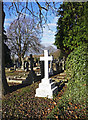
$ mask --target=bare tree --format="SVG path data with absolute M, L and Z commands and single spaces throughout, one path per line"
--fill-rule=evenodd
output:
M 5 6 L 6 8 L 7 6 L 9 14 L 14 14 L 15 12 L 16 17 L 17 15 L 19 20 L 19 16 L 22 14 L 29 14 L 29 16 L 31 16 L 38 21 L 38 26 L 41 26 L 41 29 L 45 23 L 46 24 L 48 19 L 47 18 L 50 13 L 51 16 L 51 13 L 57 13 L 58 7 L 57 3 L 58 5 L 58 3 L 53 2 L 54 1 L 52 0 L 52 2 L 48 2 L 47 1 L 39 3 L 37 0 L 34 1 L 36 2 L 22 2 L 24 3 L 20 2 L 12 2 L 8 4 L 9 3 L 4 3 L 4 6 L 3 8 L 2 4 L 0 4 L 1 9 L 2 7 L 2 11 L 4 14 L 3 9 Z M 5 91 L 8 91 L 5 93 L 8 93 L 10 91 L 8 87 L 6 89 L 6 86 L 8 86 L 5 75 L 4 61 L 2 64 L 2 68 L 3 74 L 2 72 L 3 76 L 2 77 L 4 82 L 2 83 L 4 87 Z M 2 55 L 3 61 L 4 59 L 4 53 L 3 51 Z M 4 19 L 2 25 L 3 27 L 4 25 Z M 3 84 L 4 83 L 6 84 Z
M 10 87 L 9 87 L 6 79 L 5 70 L 5 47 L 3 46 L 5 46 L 4 42 L 6 39 L 6 37 L 4 31 L 4 26 L 5 14 L 2 8 L 3 8 L 3 5 L 1 1 L 0 4 L 0 9 L 2 9 L 2 37 L 1 35 L 2 39 L 2 43 L 1 41 L 2 47 L 0 47 L 2 54 L 2 59 L 1 57 L 2 61 L 1 59 L 2 63 L 1 65 L 2 67 L 1 77 L 2 79 L 2 90 L 3 94 L 6 94 L 10 92 Z
M 57 15 L 57 13 L 59 5 L 60 2 L 54 2 L 54 0 L 51 0 L 51 2 L 47 2 L 47 0 L 44 1 L 46 2 L 38 2 L 38 0 L 35 0 L 35 2 L 28 2 L 28 0 L 25 1 L 27 2 L 12 2 L 8 4 L 9 3 L 4 3 L 4 7 L 8 8 L 9 13 L 10 15 L 14 14 L 14 15 L 18 16 L 18 20 L 19 18 L 19 16 L 22 15 L 27 15 L 31 16 L 35 21 L 36 18 L 38 25 L 38 27 L 39 25 L 42 29 L 44 24 L 45 26 L 45 24 L 49 27 L 47 23 L 48 22 L 49 22 L 51 21 L 47 18 L 52 15 L 52 14 Z
M 39 51 L 41 48 L 40 40 L 41 38 L 41 31 L 39 27 L 37 26 L 36 21 L 32 20 L 32 18 L 28 17 L 24 17 L 24 15 L 20 15 L 22 16 L 18 18 L 20 19 L 17 19 L 12 22 L 7 30 L 7 34 L 8 40 L 7 39 L 6 43 L 9 47 L 12 53 L 12 54 L 16 54 L 18 56 L 19 60 L 20 63 L 21 61 L 21 59 L 25 57 L 24 56 L 29 49 L 30 47 L 30 52 L 34 50 L 34 51 L 39 52 Z

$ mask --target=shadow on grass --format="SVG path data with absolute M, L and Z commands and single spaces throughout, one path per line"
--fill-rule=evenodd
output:
M 10 92 L 16 91 L 16 90 L 30 85 L 32 85 L 27 83 L 25 84 L 21 83 L 23 84 L 15 85 L 10 86 Z M 41 80 L 41 76 L 37 76 L 36 79 L 35 83 L 36 82 L 37 82 Z
M 49 77 L 52 77 L 53 76 L 64 72 L 64 70 L 59 71 L 57 72 L 58 71 L 54 71 L 54 75 L 49 75 Z
M 27 83 L 25 84 L 21 83 L 23 84 L 15 85 L 10 86 L 10 92 L 16 91 L 18 89 L 31 85 L 33 83 L 29 84 Z M 42 78 L 41 75 L 40 76 L 36 76 L 36 79 L 33 81 L 36 82 L 41 81 Z M 59 84 L 58 82 L 57 85 L 59 89 L 58 91 L 62 90 L 64 86 L 62 84 L 60 87 L 58 86 Z M 63 71 L 56 73 L 58 72 L 54 71 L 54 75 L 48 76 L 50 77 L 58 74 L 63 72 Z
M 62 92 L 61 91 L 64 87 L 66 82 L 67 83 L 69 81 L 59 81 L 61 82 L 57 82 L 56 85 L 57 87 L 58 85 L 58 91 L 56 95 L 58 95 L 58 92 Z

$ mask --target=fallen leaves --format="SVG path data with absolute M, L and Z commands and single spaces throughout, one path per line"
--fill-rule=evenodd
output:
M 86 116 L 86 108 L 83 109 L 81 105 L 79 104 L 74 104 L 71 102 L 70 102 L 71 100 L 70 99 L 67 106 L 63 106 L 63 103 L 62 106 L 58 106 L 60 105 L 60 101 L 62 100 L 62 97 L 67 88 L 67 86 L 65 85 L 62 90 L 60 90 L 56 97 L 55 96 L 53 100 L 46 98 L 41 98 L 35 97 L 35 91 L 37 87 L 38 89 L 38 84 L 40 82 L 38 82 L 36 83 L 35 83 L 30 86 L 28 86 L 24 88 L 18 90 L 10 94 L 6 95 L 3 99 L 3 104 L 2 109 L 3 109 L 2 113 L 3 111 L 3 116 L 1 116 L 5 119 L 14 119 L 14 117 L 21 119 L 36 119 L 34 118 L 38 119 L 43 118 L 43 119 L 49 114 L 50 114 L 53 109 L 56 108 L 56 111 L 53 117 L 55 117 L 57 119 L 63 119 L 65 118 L 66 120 L 82 118 L 82 117 L 85 118 Z M 81 112 L 81 116 L 80 114 Z
M 5 119 L 9 119 L 13 117 L 14 118 L 15 116 L 18 120 L 18 118 L 24 119 L 29 118 L 35 119 L 33 118 L 38 118 L 38 119 L 43 117 L 43 118 L 49 114 L 55 106 L 54 107 L 53 100 L 46 98 L 47 99 L 41 98 L 39 98 L 35 97 L 35 91 L 38 86 L 38 84 L 39 83 L 35 83 L 33 84 L 37 84 L 37 85 L 27 86 L 29 87 L 23 88 L 26 90 L 21 89 L 14 92 L 6 96 L 5 97 L 3 100 L 3 118 Z M 32 91 L 28 92 L 28 90 L 29 89 Z

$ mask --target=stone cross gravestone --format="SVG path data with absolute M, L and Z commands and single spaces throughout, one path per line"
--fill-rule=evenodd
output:
M 33 67 L 34 59 L 32 56 L 32 54 L 30 54 L 30 59 L 29 57 L 30 62 L 30 66 L 32 72 L 33 71 Z
M 33 83 L 36 82 L 37 78 L 35 71 L 33 69 L 34 57 L 33 59 L 32 54 L 30 54 L 30 60 L 29 58 L 30 62 L 30 67 L 31 69 L 25 81 L 21 82 L 24 84 L 27 84 L 28 85 Z M 28 63 L 26 68 L 28 69 L 29 67 L 29 63 Z
M 49 77 L 49 70 L 48 61 L 52 61 L 52 56 L 48 56 L 48 51 L 46 50 L 44 50 L 44 57 L 40 57 L 40 61 L 44 61 L 44 66 L 45 70 L 44 68 L 45 73 L 44 77 L 39 85 L 39 88 L 36 89 L 36 92 L 35 97 L 44 97 L 53 98 L 53 94 L 55 94 L 56 93 L 58 89 L 56 85 L 55 87 L 55 83 L 51 81 L 53 80 L 50 78 Z
M 44 57 L 40 57 L 40 61 L 44 61 L 45 62 L 44 66 L 45 70 L 44 74 L 45 72 L 45 79 L 48 79 L 49 77 L 49 73 L 48 72 L 49 70 L 48 61 L 52 61 L 52 56 L 48 56 L 48 51 L 46 50 L 44 50 Z

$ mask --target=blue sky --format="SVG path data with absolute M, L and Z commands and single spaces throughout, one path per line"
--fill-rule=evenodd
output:
M 57 24 L 57 23 L 59 16 L 57 17 L 53 14 L 51 13 L 51 15 L 49 13 L 48 18 L 48 20 L 51 22 L 48 22 L 48 28 L 46 24 L 45 26 L 44 24 L 45 28 L 43 28 L 43 36 L 41 40 L 41 43 L 46 46 L 52 45 L 55 41 L 56 28 Z M 10 16 L 8 11 L 6 7 L 4 9 L 6 15 L 5 20 L 5 25 L 4 23 L 5 30 L 9 27 L 10 23 L 15 19 L 16 19 L 15 12 L 14 14 L 10 14 L 12 15 Z M 59 9 L 60 4 L 59 2 L 58 7 Z M 35 9 L 36 12 L 36 5 L 34 9 Z M 29 16 L 29 14 L 25 14 L 28 16 Z M 10 4 L 9 2 L 8 4 Z M 52 11 L 48 12 L 50 13 L 50 12 Z

